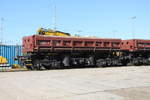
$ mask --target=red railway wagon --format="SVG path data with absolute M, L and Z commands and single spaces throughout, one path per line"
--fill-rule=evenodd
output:
M 120 47 L 121 39 L 108 39 L 94 38 L 90 38 L 68 37 L 55 37 L 40 35 L 34 35 L 32 36 L 24 37 L 23 40 L 23 53 L 34 52 L 40 51 L 40 50 L 61 51 L 90 51 L 107 50 L 120 50 Z
M 135 51 L 144 51 L 142 50 L 146 51 L 144 50 L 148 51 L 146 50 L 150 51 L 150 40 L 134 39 L 130 39 L 132 40 L 122 40 L 121 48 L 122 50 Z
M 121 50 L 123 50 L 124 55 L 125 55 L 129 62 L 135 65 L 145 65 L 145 64 L 147 65 L 148 64 L 149 66 L 150 62 L 150 40 L 135 39 L 131 39 L 129 40 L 122 40 L 121 46 Z
M 23 54 L 27 56 L 26 57 L 24 63 L 29 69 L 39 69 L 42 67 L 49 69 L 54 67 L 55 68 L 59 68 L 73 66 L 77 67 L 82 66 L 107 66 L 116 65 L 120 62 L 118 59 L 118 53 L 120 50 L 121 39 L 108 39 L 96 38 L 76 37 L 60 37 L 40 35 L 34 35 L 32 36 L 28 36 L 23 38 Z
M 109 66 L 116 66 L 132 64 L 133 65 L 150 65 L 150 40 L 134 39 L 129 40 L 113 39 L 97 38 L 77 37 L 63 37 L 55 36 L 35 35 L 31 35 L 33 36 L 28 36 L 23 38 L 23 50 L 22 50 L 24 55 L 21 59 L 22 63 L 29 69 L 36 69 L 38 70 L 42 68 L 48 69 L 55 68 L 63 68 L 78 67 L 85 66 L 83 67 L 92 66 L 104 67 Z

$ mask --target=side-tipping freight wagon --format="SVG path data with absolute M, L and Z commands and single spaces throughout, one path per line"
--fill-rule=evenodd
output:
M 150 63 L 150 40 L 135 39 L 131 39 L 129 40 L 122 40 L 121 46 L 121 50 L 123 51 L 125 59 L 126 58 L 128 58 L 127 62 L 132 64 L 135 65 L 149 65 Z
M 121 59 L 120 58 L 120 51 L 122 40 L 120 39 L 109 39 L 97 38 L 77 37 L 70 37 L 72 36 L 66 37 L 55 36 L 37 35 L 31 35 L 33 36 L 28 36 L 23 38 L 23 50 L 22 48 L 23 54 L 24 55 L 22 59 L 22 60 L 25 66 L 29 69 L 41 69 L 41 67 L 43 67 L 47 69 L 56 68 L 65 68 L 72 67 L 91 66 L 111 66 L 118 65 L 122 64 L 123 60 Z

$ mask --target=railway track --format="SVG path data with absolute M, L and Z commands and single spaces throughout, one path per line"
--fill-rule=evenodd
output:
M 48 69 L 46 69 L 42 68 L 41 70 L 30 70 L 26 68 L 20 68 L 16 69 L 8 68 L 0 68 L 0 72 L 18 72 L 31 71 L 47 71 Z M 74 69 L 83 69 L 92 68 L 90 69 L 95 68 L 108 68 L 117 67 L 115 68 L 122 67 L 134 67 L 132 66 L 134 65 L 129 65 L 127 66 L 118 66 L 104 67 L 77 67 L 63 68 L 53 68 L 49 69 L 49 70 L 61 70 Z M 149 66 L 147 65 L 140 65 L 143 66 Z M 139 67 L 141 66 L 133 66 L 135 67 Z

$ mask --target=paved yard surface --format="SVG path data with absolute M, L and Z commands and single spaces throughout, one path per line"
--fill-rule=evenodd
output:
M 34 71 L 12 72 L 1 72 L 0 75 L 0 100 L 150 100 L 150 66 L 141 66 L 137 67 L 122 67 L 102 68 L 72 69 L 60 70 L 38 71 Z

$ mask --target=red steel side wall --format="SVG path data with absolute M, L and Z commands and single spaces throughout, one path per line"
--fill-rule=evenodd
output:
M 122 40 L 121 46 L 121 50 L 135 51 L 147 50 L 148 51 L 149 50 L 150 52 L 150 40 L 134 39 L 130 39 L 132 40 Z
M 38 50 L 40 48 L 49 48 L 64 49 L 64 50 L 67 49 L 71 48 L 74 49 L 74 48 L 79 50 L 83 50 L 84 48 L 84 50 L 89 49 L 93 50 L 94 49 L 100 50 L 101 49 L 108 49 L 106 50 L 115 49 L 120 49 L 121 39 L 109 39 L 93 38 L 89 38 L 77 37 L 79 38 L 73 37 L 55 37 L 39 35 L 35 35 L 31 36 L 25 37 L 23 39 L 23 53 L 29 52 L 33 52 L 34 50 Z
M 22 50 L 23 53 L 27 53 L 29 50 L 29 52 L 33 52 L 34 51 L 35 43 L 35 36 L 26 36 L 28 37 L 23 37 L 22 42 L 23 45 Z

